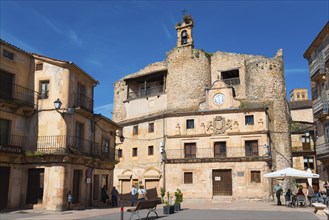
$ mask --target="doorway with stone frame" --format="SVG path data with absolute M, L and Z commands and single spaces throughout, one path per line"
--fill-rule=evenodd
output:
M 212 176 L 213 192 L 213 196 L 232 196 L 232 170 L 230 169 L 216 169 L 212 170 Z

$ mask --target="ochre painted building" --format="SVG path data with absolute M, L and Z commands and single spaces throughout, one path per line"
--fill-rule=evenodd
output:
M 64 210 L 68 208 L 67 193 L 73 194 L 72 208 L 82 208 L 99 205 L 101 189 L 105 184 L 108 188 L 112 187 L 113 171 L 116 162 L 115 153 L 115 143 L 116 131 L 120 128 L 117 124 L 102 115 L 94 114 L 93 107 L 94 88 L 97 84 L 96 80 L 72 62 L 63 61 L 36 54 L 30 54 L 6 42 L 1 40 L 0 99 L 0 175 L 1 179 L 0 198 L 1 209 L 12 209 L 28 207 L 37 207 L 52 210 Z
M 159 192 L 160 187 L 164 187 L 171 194 L 178 188 L 182 190 L 185 199 L 212 199 L 226 197 L 222 199 L 266 199 L 272 192 L 271 180 L 262 177 L 264 173 L 292 166 L 291 154 L 290 118 L 283 71 L 283 55 L 280 49 L 272 58 L 256 55 L 241 54 L 218 51 L 212 54 L 194 48 L 193 29 L 194 24 L 191 16 L 185 15 L 181 23 L 176 25 L 177 35 L 177 46 L 168 52 L 164 61 L 151 64 L 135 73 L 126 76 L 115 83 L 113 120 L 123 127 L 124 142 L 116 146 L 120 160 L 114 171 L 114 184 L 122 194 L 129 193 L 132 184 L 143 185 L 148 189 L 155 189 Z

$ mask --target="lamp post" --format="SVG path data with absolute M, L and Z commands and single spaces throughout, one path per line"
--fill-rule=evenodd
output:
M 54 107 L 57 112 L 61 114 L 62 117 L 64 117 L 64 114 L 73 115 L 73 114 L 75 110 L 75 108 L 71 107 L 72 108 L 62 109 L 62 111 L 60 111 L 62 106 L 62 103 L 58 97 L 57 100 L 54 101 Z

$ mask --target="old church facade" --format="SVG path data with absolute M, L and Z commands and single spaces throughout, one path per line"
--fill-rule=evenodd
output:
M 159 192 L 160 186 L 172 193 L 178 188 L 182 190 L 185 199 L 211 199 L 223 196 L 228 196 L 233 199 L 260 199 L 267 198 L 273 189 L 270 180 L 262 177 L 264 173 L 291 166 L 291 142 L 289 121 L 290 119 L 283 70 L 283 55 L 281 49 L 271 58 L 255 55 L 231 53 L 218 51 L 212 54 L 194 48 L 193 32 L 194 22 L 190 15 L 185 15 L 180 23 L 176 25 L 177 35 L 177 45 L 167 55 L 164 61 L 151 64 L 137 72 L 126 76 L 115 83 L 113 120 L 121 126 L 125 141 L 115 147 L 120 161 L 114 169 L 114 184 L 122 194 L 129 193 L 132 184 L 143 185 L 148 189 L 155 189 Z

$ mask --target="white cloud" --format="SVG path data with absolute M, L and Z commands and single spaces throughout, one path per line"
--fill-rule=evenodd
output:
M 173 38 L 168 28 L 165 24 L 162 24 L 163 31 L 164 31 L 168 40 L 174 39 Z
M 308 69 L 300 68 L 287 68 L 289 69 L 285 69 L 285 73 L 296 73 L 309 72 L 309 70 Z
M 101 114 L 109 118 L 112 118 L 112 115 L 113 103 L 109 103 L 111 104 L 107 104 L 100 106 L 94 108 L 94 112 L 97 114 Z

